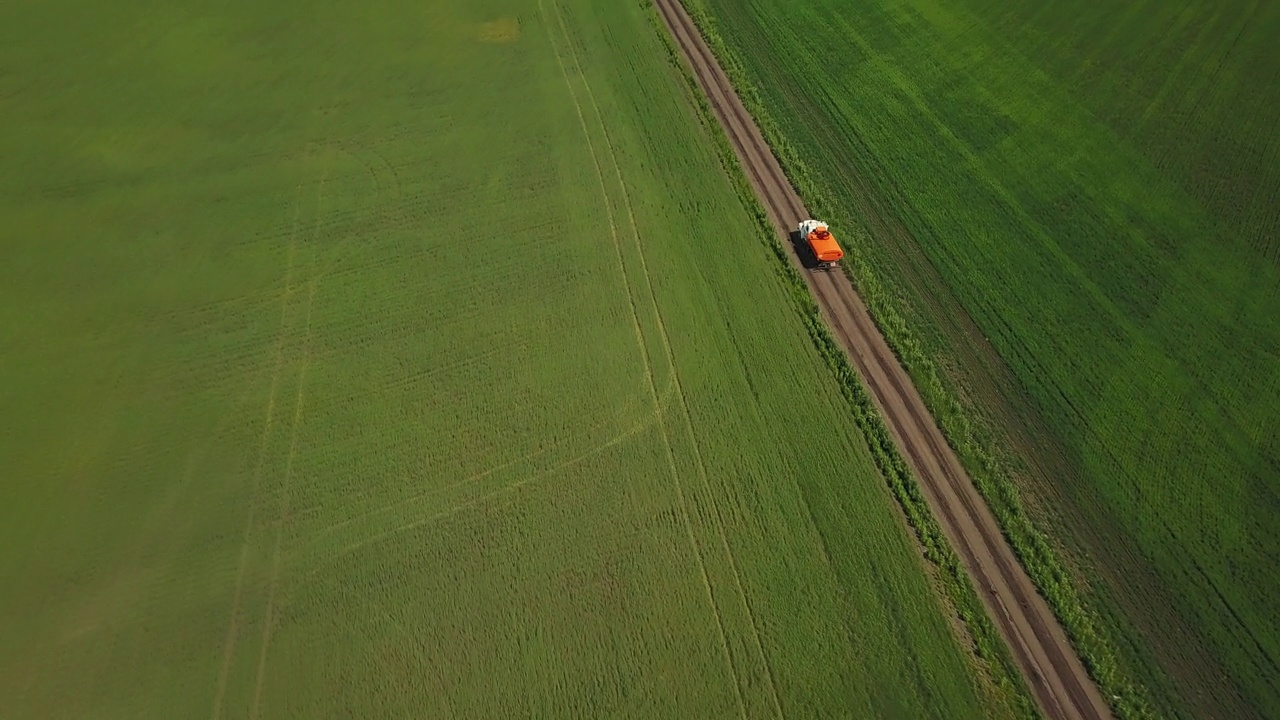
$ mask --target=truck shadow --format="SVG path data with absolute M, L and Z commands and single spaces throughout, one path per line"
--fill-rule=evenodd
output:
M 789 233 L 789 237 L 794 250 L 801 263 L 802 267 L 807 271 L 813 272 L 825 270 L 819 266 L 819 262 L 814 254 L 812 249 L 798 230 L 793 230 Z

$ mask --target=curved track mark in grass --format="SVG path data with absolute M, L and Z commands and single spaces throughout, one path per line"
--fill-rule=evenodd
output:
M 285 278 L 285 289 L 282 295 L 280 323 L 278 327 L 273 369 L 263 427 L 253 473 L 248 512 L 239 555 L 233 601 L 223 645 L 223 654 L 210 716 L 212 720 L 220 720 L 239 628 L 239 617 L 249 550 L 267 443 L 274 423 L 274 408 L 283 361 L 283 347 L 288 328 L 288 306 L 293 294 L 293 269 L 302 204 L 300 200 L 296 200 Z
M 372 517 L 407 509 L 413 504 L 438 497 L 451 491 L 477 484 L 487 478 L 520 464 L 532 462 L 556 449 L 552 446 L 526 454 L 443 486 L 426 490 L 336 522 L 314 532 L 309 539 L 313 544 L 343 528 Z M 675 390 L 675 383 L 669 380 L 660 397 L 658 410 L 641 419 L 622 433 L 605 441 L 604 445 L 612 446 L 621 438 L 629 437 L 651 426 L 655 421 L 655 416 L 667 410 Z M 598 423 L 591 431 L 599 430 L 606 423 Z M 516 485 L 527 482 L 519 480 Z M 600 448 L 586 451 L 590 453 Z
M 616 179 L 622 190 L 627 219 L 654 315 L 667 363 L 681 408 L 684 426 L 692 445 L 702 485 L 710 498 L 713 493 L 705 463 L 698 442 L 686 396 L 679 378 L 669 337 L 656 296 L 630 194 L 623 177 L 614 144 L 610 136 L 596 96 L 582 68 L 576 52 L 570 43 L 570 55 L 575 69 L 583 81 L 589 103 L 601 129 Z M 750 624 L 755 647 L 766 675 L 772 704 L 778 717 L 785 717 L 777 690 L 775 674 L 764 650 L 758 624 L 742 581 L 735 557 L 728 542 L 720 509 L 713 499 L 709 499 L 713 520 L 733 577 L 737 593 Z M 552 0 L 553 11 L 563 34 L 568 37 L 568 29 L 558 5 Z
M 417 519 L 355 542 L 330 555 L 326 559 L 330 561 L 339 559 L 369 545 L 402 533 L 432 524 L 438 521 L 478 505 L 486 501 L 531 485 L 599 454 L 618 445 L 642 431 L 652 427 L 653 423 L 645 422 L 628 431 L 617 436 L 591 450 L 562 462 L 544 471 L 452 506 L 426 517 Z M 314 574 L 315 570 L 308 574 Z
M 364 215 L 366 219 L 373 215 L 379 200 L 386 194 L 386 198 L 392 205 L 382 210 L 383 220 L 403 219 L 403 190 L 399 175 L 395 168 L 374 145 L 365 145 L 336 140 L 328 147 L 346 156 L 365 170 L 371 181 L 373 198 Z M 351 231 L 327 249 L 327 256 L 316 274 L 316 279 L 325 279 L 339 268 L 349 254 L 350 242 L 357 234 Z M 362 151 L 377 158 L 377 162 L 371 162 L 361 156 Z
M 325 563 L 307 573 L 306 577 L 312 576 L 327 564 L 369 545 L 386 539 L 392 536 L 428 525 L 494 498 L 534 484 L 559 472 L 600 454 L 661 423 L 660 413 L 665 411 L 665 407 L 630 428 L 595 447 L 571 458 L 566 459 L 547 469 L 510 484 L 500 487 L 427 516 L 408 521 L 390 529 L 361 539 L 325 556 Z
M 635 296 L 625 267 L 618 232 L 606 186 L 599 156 L 592 140 L 582 105 L 574 88 L 567 68 L 555 41 L 542 0 L 538 0 L 539 13 L 548 28 L 548 38 L 578 117 L 595 170 L 625 291 L 628 298 L 633 323 L 651 394 L 656 410 L 658 401 L 652 366 L 645 345 L 643 331 L 639 321 Z M 734 681 L 734 692 L 740 716 L 746 719 L 747 715 L 741 687 L 741 681 L 728 646 L 722 614 L 715 600 L 702 551 L 694 533 L 684 489 L 675 461 L 666 424 L 659 415 L 658 424 L 662 434 L 667 463 L 673 479 L 683 520 L 690 545 L 694 552 L 704 588 L 717 629 L 723 655 Z M 588 81 L 576 61 L 576 52 L 562 20 L 560 24 L 567 45 L 584 84 Z

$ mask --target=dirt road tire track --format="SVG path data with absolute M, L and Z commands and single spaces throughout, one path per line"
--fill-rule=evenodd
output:
M 977 588 L 978 594 L 1032 692 L 1041 712 L 1049 719 L 1110 719 L 1111 713 L 1048 606 L 1038 593 L 1001 533 L 998 524 L 931 416 L 906 372 L 871 319 L 864 303 L 843 274 L 806 271 L 791 241 L 790 230 L 809 215 L 729 81 L 679 0 L 655 0 L 656 6 L 728 138 L 752 186 L 791 251 L 791 259 L 802 272 L 830 328 L 845 349 L 919 483 L 928 504 Z

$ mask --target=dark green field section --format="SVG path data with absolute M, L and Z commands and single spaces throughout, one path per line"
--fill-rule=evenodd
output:
M 712 21 L 753 90 L 790 169 L 808 199 L 850 245 L 852 271 L 950 434 L 1007 518 L 1013 505 L 1002 478 L 1015 477 L 1029 515 L 1050 535 L 1101 625 L 1084 640 L 1093 659 L 1106 658 L 1110 688 L 1135 680 L 1164 714 L 1275 718 L 1280 706 L 1280 344 L 1280 6 L 1263 2 L 1026 2 L 906 0 L 698 0 L 690 4 Z M 1046 569 L 1040 574 L 1059 586 L 1065 575 Z
M 593 0 L 483 0 L 261 3 L 257 1 L 0 4 L 0 700 L 0 718 L 240 719 L 297 718 L 721 718 L 824 717 L 983 718 L 1010 714 L 939 595 L 826 362 L 814 348 L 768 244 L 725 169 L 646 6 Z

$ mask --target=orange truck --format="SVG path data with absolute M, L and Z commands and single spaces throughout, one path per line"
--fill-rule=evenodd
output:
M 832 268 L 843 258 L 843 252 L 828 228 L 827 223 L 817 220 L 809 219 L 801 222 L 798 227 L 798 231 L 813 253 L 819 268 L 827 269 Z

